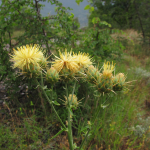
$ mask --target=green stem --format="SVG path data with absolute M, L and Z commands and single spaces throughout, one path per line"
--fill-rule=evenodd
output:
M 43 98 L 39 87 L 36 89 L 38 89 L 38 93 L 41 100 L 42 107 L 45 113 L 46 119 L 46 123 L 48 120 L 47 119 L 47 115 L 45 106 Z
M 74 150 L 73 146 L 73 142 L 72 129 L 71 116 L 71 103 L 68 99 L 68 95 L 69 97 L 68 93 L 67 82 L 65 85 L 66 91 L 66 95 L 68 104 L 67 109 L 68 107 L 68 138 L 70 149 L 70 150 Z M 73 94 L 74 92 L 75 87 L 74 85 Z
M 36 80 L 37 86 L 38 84 L 44 94 L 44 96 L 45 96 L 49 103 L 52 107 L 52 108 L 54 111 L 57 117 L 61 123 L 64 129 L 66 129 L 66 127 L 59 116 L 54 106 L 53 105 L 53 104 L 47 95 L 45 91 L 42 86 L 41 86 L 37 80 L 36 78 Z M 53 93 L 53 88 L 52 91 Z
M 70 116 L 70 114 L 71 116 L 70 111 L 68 107 L 68 139 L 70 147 L 70 150 L 73 150 L 73 142 L 72 129 L 72 125 Z
M 76 83 L 75 81 L 72 93 L 71 102 L 72 105 L 73 96 L 75 91 Z

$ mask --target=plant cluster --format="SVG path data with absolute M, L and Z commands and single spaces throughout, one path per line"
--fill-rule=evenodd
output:
M 74 80 L 80 81 L 80 77 L 86 80 L 94 85 L 97 91 L 103 94 L 118 91 L 122 91 L 126 85 L 124 73 L 120 73 L 116 75 L 113 75 L 114 68 L 115 66 L 109 62 L 105 62 L 102 68 L 102 73 L 96 68 L 92 65 L 92 60 L 88 54 L 83 53 L 79 53 L 67 52 L 67 50 L 63 53 L 59 52 L 59 57 L 55 55 L 55 59 L 51 63 L 50 68 L 47 60 L 40 49 L 37 45 L 27 45 L 21 47 L 14 50 L 14 54 L 11 57 L 14 64 L 14 68 L 19 68 L 22 72 L 20 73 L 26 76 L 26 77 L 34 79 L 42 91 L 49 103 L 52 107 L 54 111 L 62 126 L 62 128 L 52 139 L 64 131 L 66 131 L 68 135 L 68 139 L 70 148 L 72 150 L 77 148 L 77 144 L 73 143 L 72 127 L 73 113 L 73 109 L 77 109 L 79 106 L 79 102 L 74 94 L 75 89 L 77 82 Z M 66 92 L 65 101 L 64 105 L 66 106 L 68 113 L 68 119 L 65 125 L 55 109 L 54 105 L 60 105 L 56 100 L 50 99 L 53 97 L 53 88 L 55 83 L 61 80 L 65 83 L 65 88 Z M 88 130 L 85 136 L 85 138 L 81 144 L 78 148 L 81 149 L 87 137 L 92 126 L 96 119 L 100 109 L 97 109 L 97 113 L 93 121 L 92 118 L 92 124 L 89 120 L 88 125 Z M 68 93 L 68 86 L 71 79 L 74 83 L 73 89 L 71 94 Z M 51 84 L 51 88 L 49 89 L 44 85 L 43 78 L 43 73 L 48 82 Z M 51 89 L 51 98 L 47 94 Z M 41 78 L 41 83 L 38 82 L 38 78 Z
M 91 28 L 84 33 L 78 30 L 79 24 L 75 18 L 74 20 L 74 14 L 67 11 L 71 9 L 64 7 L 59 1 L 55 0 L 47 0 L 53 5 L 57 5 L 55 10 L 57 14 L 52 16 L 42 17 L 40 10 L 43 7 L 38 0 L 34 1 L 30 0 L 18 2 L 17 0 L 10 1 L 10 0 L 5 1 L 3 0 L 0 7 L 1 26 L 0 31 L 0 38 L 1 36 L 0 43 L 0 69 L 2 70 L 0 73 L 0 79 L 1 81 L 9 77 L 9 83 L 14 81 L 16 79 L 14 75 L 15 70 L 12 70 L 11 66 L 11 62 L 9 60 L 9 54 L 12 53 L 12 49 L 22 45 L 31 44 L 39 44 L 39 46 L 44 48 L 45 54 L 43 55 L 49 55 L 54 49 L 57 53 L 60 48 L 64 49 L 73 47 L 78 54 L 79 51 L 88 53 L 98 61 L 101 60 L 101 61 L 107 57 L 119 58 L 122 53 L 123 48 L 121 43 L 112 40 L 108 29 L 102 31 L 97 28 Z M 110 25 L 106 22 L 100 22 L 101 26 L 107 26 Z M 76 2 L 79 4 L 82 1 L 80 0 Z M 88 8 L 91 9 L 91 7 Z

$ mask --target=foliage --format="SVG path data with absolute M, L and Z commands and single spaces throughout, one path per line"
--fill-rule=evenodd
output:
M 111 23 L 113 27 L 129 28 L 133 28 L 134 24 L 133 24 L 135 20 L 134 20 L 136 17 L 134 5 L 132 0 L 116 0 L 112 2 L 111 0 L 107 0 L 103 1 L 94 0 L 90 3 L 95 7 L 95 9 L 91 14 L 89 22 L 90 25 L 93 25 L 90 22 L 93 17 L 100 17 L 101 19 Z
M 149 27 L 149 22 L 150 22 L 149 18 L 149 13 L 150 2 L 147 0 L 114 0 L 113 2 L 110 0 L 93 0 L 92 2 L 91 0 L 91 5 L 95 7 L 94 11 L 92 11 L 90 16 L 89 19 L 89 26 L 93 26 L 92 22 L 92 18 L 95 17 L 99 17 L 100 19 L 108 22 L 111 23 L 113 28 L 118 28 L 125 29 L 129 28 L 131 29 L 133 28 L 142 32 L 144 42 L 149 43 L 148 39 L 149 39 L 150 34 Z
M 80 32 L 81 36 L 80 35 L 79 40 L 80 38 L 79 43 L 80 41 L 79 45 L 76 43 L 74 43 L 74 47 L 75 51 L 87 52 L 98 62 L 100 62 L 104 60 L 105 59 L 111 58 L 112 59 L 117 59 L 121 58 L 122 53 L 125 47 L 123 46 L 121 42 L 119 42 L 116 38 L 116 40 L 111 37 L 111 33 L 113 33 L 122 32 L 119 30 L 112 30 L 108 28 L 111 26 L 109 23 L 103 21 L 97 20 L 97 18 L 93 18 L 93 22 L 95 26 L 87 29 L 86 30 L 84 33 Z M 99 29 L 99 27 L 103 27 L 101 26 L 106 27 L 103 29 Z M 94 20 L 95 19 L 96 19 L 96 21 Z

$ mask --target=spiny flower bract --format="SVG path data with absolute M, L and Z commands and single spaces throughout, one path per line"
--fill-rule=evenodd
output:
M 55 68 L 53 67 L 51 67 L 51 68 L 47 70 L 46 77 L 47 81 L 52 84 L 55 84 L 59 79 L 59 75 Z
M 60 81 L 61 80 L 65 82 L 67 82 L 73 80 L 75 76 L 75 73 L 72 71 L 71 71 L 65 67 L 59 72 L 60 77 Z
M 113 90 L 116 91 L 121 91 L 125 85 L 125 79 L 126 79 L 124 74 L 122 73 L 121 73 L 117 74 L 117 75 L 113 77 L 113 82 L 114 86 L 113 84 Z
M 113 83 L 112 82 L 112 78 L 110 78 L 106 77 L 102 75 L 100 76 L 99 77 L 97 81 L 96 86 L 97 87 L 99 92 L 104 93 L 108 93 L 112 91 Z
M 99 77 L 100 75 L 101 77 L 101 75 L 97 68 L 96 68 L 92 65 L 90 65 L 87 69 L 87 73 L 86 71 L 87 75 L 87 80 L 91 83 L 96 84 L 97 80 Z

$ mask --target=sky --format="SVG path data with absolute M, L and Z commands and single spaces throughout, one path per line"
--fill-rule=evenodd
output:
M 84 10 L 84 8 L 87 4 L 88 6 L 88 4 L 87 0 L 83 0 L 82 4 L 81 2 L 79 6 L 76 4 L 75 0 L 59 0 L 63 5 L 65 7 L 69 7 L 73 9 L 71 12 L 75 14 L 73 15 L 76 17 L 78 17 L 80 23 L 80 27 L 83 27 L 88 25 L 88 17 L 89 13 L 88 10 Z M 56 14 L 54 10 L 55 10 L 55 5 L 51 5 L 51 3 L 45 2 L 40 2 L 45 5 L 41 11 L 41 13 L 43 16 L 47 16 L 48 14 L 52 15 Z M 0 4 L 1 4 L 1 0 L 0 0 Z
M 88 10 L 84 10 L 84 8 L 87 4 L 88 6 L 88 4 L 87 0 L 85 0 L 81 3 L 80 3 L 79 7 L 76 3 L 75 0 L 59 0 L 63 5 L 63 6 L 72 8 L 73 10 L 70 12 L 74 13 L 75 17 L 78 17 L 80 23 L 82 27 L 85 26 L 89 25 L 88 24 Z M 43 2 L 41 3 L 46 5 L 45 6 L 41 11 L 42 15 L 45 16 L 49 13 L 52 15 L 56 14 L 55 13 L 54 9 L 55 7 L 56 6 L 49 4 L 51 3 Z

